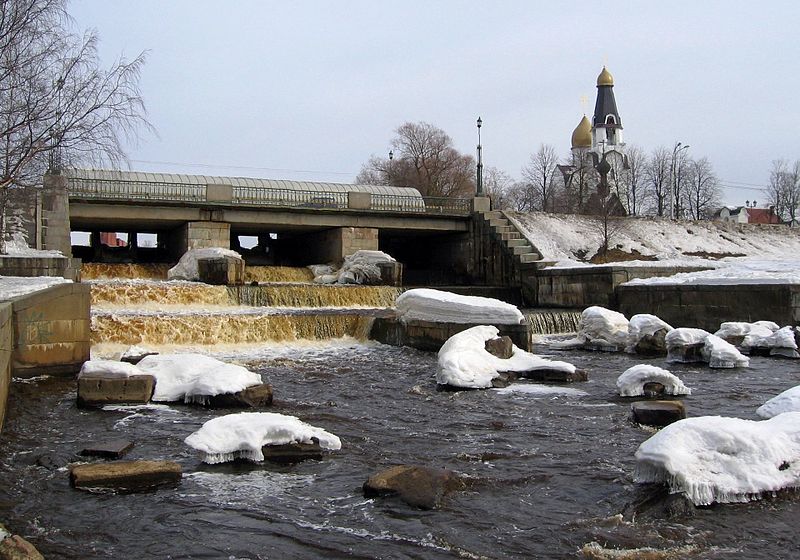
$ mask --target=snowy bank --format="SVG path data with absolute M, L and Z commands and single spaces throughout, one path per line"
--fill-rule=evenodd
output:
M 401 321 L 409 321 L 413 320 L 435 322 L 443 322 L 465 324 L 524 324 L 524 317 L 517 307 L 497 299 L 474 296 L 466 296 L 438 290 L 425 288 L 407 290 L 397 298 L 396 304 L 397 314 Z
M 217 247 L 212 248 L 190 249 L 182 256 L 177 264 L 168 270 L 168 280 L 182 280 L 195 281 L 199 280 L 199 274 L 198 261 L 202 259 L 212 259 L 230 257 L 242 260 L 241 254 L 231 250 Z
M 312 265 L 311 269 L 315 276 L 313 282 L 327 284 L 337 283 L 342 284 L 378 284 L 381 280 L 381 271 L 379 265 L 383 263 L 396 263 L 395 259 L 385 252 L 373 250 L 359 250 L 354 253 L 345 257 L 342 267 L 337 271 L 326 265 Z
M 67 283 L 73 282 L 61 277 L 26 277 L 0 276 L 0 301 L 4 301 L 25 295 L 48 288 L 52 286 Z
M 437 384 L 464 388 L 488 388 L 492 386 L 492 380 L 499 376 L 500 372 L 519 372 L 546 369 L 575 373 L 575 366 L 569 363 L 544 359 L 514 346 L 511 358 L 505 359 L 499 358 L 488 352 L 485 348 L 486 341 L 497 338 L 499 333 L 498 328 L 491 326 L 476 326 L 454 335 L 445 342 L 438 354 L 438 368 L 436 376 Z
M 303 422 L 296 417 L 273 413 L 250 413 L 246 412 L 217 417 L 204 423 L 202 427 L 184 440 L 186 444 L 202 453 L 204 463 L 213 464 L 231 461 L 240 458 L 258 462 L 265 459 L 261 448 L 268 445 L 282 445 L 294 443 L 312 444 L 316 441 L 322 449 L 337 450 L 341 448 L 341 442 L 338 437 L 322 429 Z
M 717 268 L 702 271 L 679 273 L 671 276 L 633 279 L 621 285 L 739 285 L 762 284 L 800 284 L 800 263 L 795 259 L 782 260 L 778 258 L 774 260 L 754 259 L 728 258 L 716 263 Z
M 664 394 L 669 395 L 691 395 L 691 390 L 685 386 L 679 378 L 667 370 L 655 366 L 644 364 L 639 364 L 628 369 L 619 376 L 616 383 L 620 396 L 626 397 L 643 396 L 645 392 L 644 388 L 647 383 L 658 383 L 664 386 Z
M 757 415 L 763 418 L 771 418 L 785 412 L 800 412 L 800 384 L 783 392 L 767 401 L 756 410 Z
M 136 366 L 142 373 L 155 376 L 156 384 L 152 400 L 158 402 L 172 402 L 177 401 L 205 403 L 208 397 L 223 394 L 235 393 L 262 383 L 260 375 L 238 365 L 226 363 L 205 355 L 189 353 L 185 354 L 162 354 L 145 356 Z
M 669 425 L 641 444 L 635 454 L 637 461 L 636 482 L 668 484 L 671 492 L 683 492 L 695 505 L 707 505 L 713 503 L 745 502 L 759 497 L 762 493 L 800 487 L 800 412 L 787 412 L 767 420 L 757 421 L 712 416 L 684 419 Z

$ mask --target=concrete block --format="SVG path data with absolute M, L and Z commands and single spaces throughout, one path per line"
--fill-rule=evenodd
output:
M 122 461 L 118 462 L 74 465 L 70 469 L 70 484 L 77 489 L 91 489 L 102 488 L 129 492 L 133 491 L 146 490 L 165 484 L 177 484 L 182 479 L 182 470 L 178 463 L 171 461 Z
M 231 185 L 219 184 L 206 184 L 206 200 L 209 202 L 232 202 L 233 187 Z
M 138 375 L 126 378 L 116 379 L 89 377 L 82 377 L 78 379 L 78 390 L 77 401 L 79 406 L 101 406 L 107 404 L 144 404 L 150 401 L 155 385 L 155 377 L 148 375 Z
M 121 458 L 133 448 L 134 444 L 131 440 L 116 439 L 87 444 L 78 454 L 82 456 L 91 456 L 104 458 L 117 459 Z
M 686 418 L 686 410 L 684 404 L 680 401 L 665 401 L 657 400 L 655 401 L 642 401 L 636 402 L 631 405 L 631 411 L 634 421 L 640 424 L 659 427 L 663 427 L 681 419 Z

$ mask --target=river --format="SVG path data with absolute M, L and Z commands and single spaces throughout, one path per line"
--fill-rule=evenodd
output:
M 48 558 L 172 558 L 176 559 L 453 558 L 796 558 L 800 494 L 786 491 L 752 503 L 700 508 L 671 516 L 639 504 L 658 493 L 655 488 L 633 483 L 634 451 L 653 432 L 629 421 L 630 400 L 615 397 L 614 382 L 620 373 L 643 359 L 628 355 L 538 350 L 588 370 L 591 380 L 542 393 L 489 391 L 437 392 L 435 386 L 436 354 L 345 338 L 336 340 L 269 342 L 259 346 L 206 348 L 217 357 L 246 365 L 274 387 L 275 401 L 271 411 L 294 415 L 341 437 L 342 449 L 321 459 L 290 465 L 240 463 L 206 466 L 182 440 L 210 418 L 229 412 L 184 405 L 129 407 L 101 410 L 77 409 L 75 381 L 51 377 L 14 381 L 0 452 L 0 517 L 9 528 L 29 539 Z M 648 362 L 667 367 L 694 390 L 684 401 L 691 416 L 715 414 L 757 419 L 753 411 L 768 398 L 800 382 L 798 362 L 753 357 L 750 368 L 734 370 L 667 364 L 660 358 Z M 138 494 L 94 494 L 71 489 L 66 466 L 86 442 L 123 437 L 136 442 L 127 459 L 170 459 L 181 463 L 185 475 L 180 485 Z M 395 464 L 421 464 L 452 469 L 473 479 L 469 489 L 449 495 L 440 510 L 418 511 L 393 498 L 365 499 L 360 488 L 369 475 Z

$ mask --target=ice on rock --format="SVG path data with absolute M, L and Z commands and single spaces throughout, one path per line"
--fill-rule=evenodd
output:
M 727 341 L 737 345 L 741 344 L 744 338 L 751 334 L 761 335 L 765 337 L 771 335 L 774 331 L 766 325 L 758 323 L 738 322 L 723 322 L 715 335 Z
M 178 280 L 197 281 L 199 278 L 199 270 L 198 261 L 204 259 L 231 257 L 242 260 L 241 254 L 231 250 L 217 247 L 210 248 L 190 249 L 183 255 L 175 266 L 169 269 L 168 274 L 169 280 Z
M 401 321 L 407 322 L 413 320 L 435 322 L 444 322 L 466 324 L 521 324 L 525 321 L 524 317 L 517 307 L 497 299 L 482 297 L 460 295 L 444 291 L 426 288 L 407 290 L 397 298 L 396 304 L 397 314 Z
M 209 396 L 239 392 L 245 389 L 262 383 L 260 375 L 238 365 L 226 363 L 205 355 L 188 353 L 184 354 L 163 354 L 146 356 L 136 365 L 143 373 L 155 376 L 156 384 L 152 400 L 158 402 L 172 402 L 177 401 L 205 403 Z
M 301 421 L 296 417 L 276 413 L 252 412 L 245 412 L 217 417 L 205 422 L 201 428 L 187 437 L 185 443 L 203 454 L 203 462 L 213 464 L 231 461 L 240 458 L 255 461 L 264 461 L 262 447 L 269 445 L 282 445 L 294 443 L 312 444 L 315 440 L 322 449 L 331 450 L 341 450 L 341 442 L 338 437 L 324 430 Z
M 436 379 L 439 384 L 465 388 L 488 388 L 492 386 L 492 380 L 499 376 L 500 372 L 515 372 L 545 369 L 564 371 L 571 373 L 575 372 L 575 366 L 567 362 L 547 360 L 525 351 L 514 345 L 511 358 L 503 359 L 494 356 L 485 349 L 485 342 L 498 337 L 499 332 L 497 328 L 492 326 L 476 326 L 458 333 L 447 340 L 439 351 Z
M 749 367 L 749 358 L 740 353 L 733 345 L 723 340 L 717 336 L 709 334 L 705 339 L 702 353 L 704 361 L 708 362 L 710 368 L 724 368 Z
M 757 321 L 752 324 L 756 326 L 766 328 L 774 332 L 775 332 L 781 328 L 778 324 L 771 321 L 761 320 L 762 321 Z
M 663 329 L 668 332 L 672 331 L 673 327 L 655 315 L 647 314 L 639 314 L 632 316 L 628 324 L 628 332 L 626 352 L 633 353 L 634 349 L 641 339 L 647 336 L 651 337 L 657 332 Z
M 800 384 L 785 391 L 770 399 L 756 410 L 757 415 L 763 418 L 771 418 L 785 412 L 800 412 Z
M 125 362 L 113 360 L 91 360 L 84 362 L 77 378 L 87 377 L 113 379 L 126 378 L 135 375 L 144 375 L 145 373 L 135 365 Z
M 758 498 L 764 493 L 800 487 L 800 412 L 786 412 L 768 420 L 756 421 L 715 416 L 688 418 L 669 425 L 641 444 L 635 454 L 637 461 L 635 478 L 638 483 L 666 483 L 673 493 L 682 492 L 696 505 L 708 505 L 715 502 L 721 503 L 744 502 Z
M 327 265 L 313 265 L 312 271 L 315 275 L 314 282 L 318 283 L 329 284 L 337 283 L 342 284 L 375 284 L 381 281 L 380 263 L 395 263 L 395 259 L 385 252 L 373 250 L 359 250 L 354 253 L 345 257 L 342 267 L 338 271 L 334 271 L 331 267 L 323 268 Z
M 691 390 L 685 386 L 679 378 L 667 370 L 654 366 L 645 364 L 642 364 L 631 367 L 619 376 L 616 383 L 620 396 L 626 397 L 643 396 L 645 384 L 653 382 L 658 383 L 664 386 L 664 393 L 668 395 L 687 395 L 691 394 Z
M 796 338 L 796 332 L 795 327 L 787 326 L 772 332 L 768 331 L 764 334 L 752 332 L 743 338 L 742 347 L 745 351 L 749 351 L 754 348 L 762 348 L 769 349 L 771 355 L 781 356 L 793 358 L 800 358 Z

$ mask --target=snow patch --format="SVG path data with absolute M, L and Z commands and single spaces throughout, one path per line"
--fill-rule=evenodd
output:
M 456 334 L 447 340 L 438 352 L 438 368 L 436 376 L 437 383 L 466 388 L 488 388 L 492 386 L 492 380 L 499 376 L 500 372 L 515 372 L 545 369 L 564 371 L 571 373 L 575 372 L 575 366 L 567 362 L 547 360 L 513 346 L 512 358 L 502 360 L 485 350 L 485 342 L 498 337 L 499 330 L 492 326 L 476 326 Z
M 24 277 L 0 276 L 0 301 L 4 301 L 32 293 L 57 285 L 65 283 L 72 283 L 72 281 L 61 277 L 50 277 L 46 276 L 36 277 Z
M 524 324 L 524 317 L 517 307 L 497 299 L 482 297 L 460 295 L 444 291 L 426 288 L 407 290 L 396 299 L 397 316 L 404 322 L 413 320 L 435 322 L 444 322 L 464 324 Z
M 326 265 L 312 265 L 311 269 L 315 276 L 314 282 L 326 284 L 336 283 L 341 284 L 378 284 L 381 280 L 381 272 L 378 264 L 385 263 L 395 263 L 395 259 L 385 252 L 373 250 L 359 250 L 354 253 L 345 257 L 342 267 L 337 271 Z
M 516 383 L 504 388 L 494 389 L 495 392 L 502 395 L 513 394 L 525 394 L 537 397 L 559 396 L 558 395 L 579 397 L 588 395 L 587 392 L 577 389 L 566 387 L 553 386 L 527 383 Z
M 205 422 L 201 428 L 187 437 L 185 443 L 203 454 L 203 462 L 213 464 L 230 461 L 240 458 L 258 462 L 264 460 L 262 447 L 268 445 L 281 445 L 293 443 L 302 443 L 309 444 L 316 440 L 322 449 L 333 450 L 341 450 L 341 442 L 338 437 L 322 429 L 303 422 L 296 417 L 274 413 L 245 412 L 217 417 Z
M 144 373 L 155 376 L 156 384 L 152 400 L 156 402 L 172 402 L 182 400 L 187 403 L 194 402 L 205 404 L 210 396 L 239 392 L 247 388 L 262 383 L 260 375 L 238 365 L 226 363 L 211 357 L 199 354 L 188 353 L 184 354 L 163 354 L 146 356 L 135 366 Z
M 758 421 L 712 416 L 683 419 L 667 426 L 641 444 L 635 454 L 637 461 L 635 478 L 637 482 L 649 483 L 667 483 L 671 492 L 683 492 L 696 505 L 706 505 L 716 502 L 722 503 L 743 502 L 759 498 L 762 493 L 800 487 L 800 412 L 786 412 L 768 420 Z
M 665 388 L 665 394 L 670 395 L 691 395 L 691 390 L 685 386 L 679 378 L 667 370 L 655 366 L 644 364 L 639 364 L 628 369 L 619 376 L 616 383 L 620 396 L 627 397 L 640 396 L 644 396 L 644 384 L 654 382 L 662 384 Z
M 709 334 L 704 341 L 704 346 L 702 353 L 704 361 L 708 362 L 710 368 L 726 368 L 749 367 L 749 358 L 740 353 L 733 345 L 723 340 L 717 336 Z
M 111 379 L 127 378 L 134 375 L 144 375 L 145 373 L 135 365 L 125 362 L 110 360 L 91 360 L 84 362 L 77 378 L 87 377 Z

